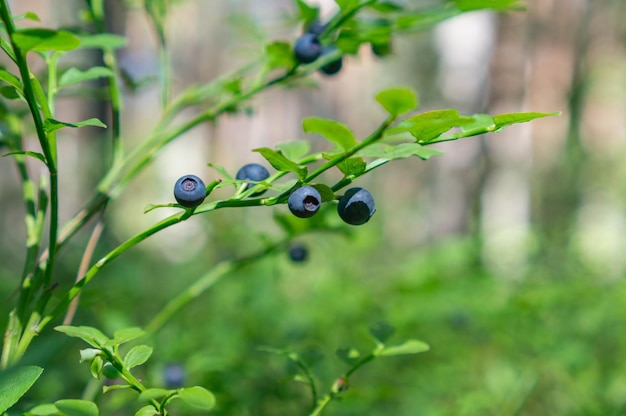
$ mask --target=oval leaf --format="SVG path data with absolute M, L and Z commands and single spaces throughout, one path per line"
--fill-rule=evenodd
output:
M 80 36 L 80 48 L 83 49 L 89 48 L 106 49 L 117 49 L 125 47 L 127 43 L 127 39 L 125 37 L 108 33 L 101 34 L 97 34 L 86 36 Z
M 79 38 L 67 31 L 62 30 L 58 31 L 47 29 L 23 29 L 14 34 L 13 39 L 17 46 L 25 53 L 32 50 L 40 51 L 55 50 L 65 51 L 74 49 L 78 47 L 80 43 Z
M 118 330 L 114 333 L 114 337 L 113 342 L 117 345 L 131 341 L 144 335 L 145 332 L 139 327 L 128 327 L 130 328 L 125 328 Z
M 535 119 L 540 118 L 551 116 L 557 116 L 561 114 L 559 112 L 551 113 L 525 112 L 523 113 L 514 113 L 502 114 L 494 116 L 493 119 L 496 125 L 496 129 L 500 129 L 506 126 L 517 123 L 522 123 L 530 121 Z
M 87 326 L 58 326 L 54 328 L 56 331 L 64 333 L 69 336 L 79 338 L 91 345 L 97 348 L 101 347 L 110 341 L 108 337 L 102 333 L 102 332 L 95 328 Z
M 338 146 L 346 150 L 357 144 L 357 142 L 351 130 L 345 125 L 334 120 L 312 117 L 310 117 L 303 120 L 303 129 L 305 133 L 315 133 L 321 135 Z
M 144 391 L 139 395 L 138 400 L 142 402 L 145 402 L 153 399 L 157 399 L 165 396 L 170 393 L 171 393 L 171 391 L 166 389 L 160 388 L 151 388 Z
M 95 79 L 109 77 L 113 75 L 113 73 L 109 68 L 96 66 L 84 71 L 75 68 L 71 68 L 64 72 L 61 76 L 59 80 L 59 86 L 62 87 L 78 83 L 89 80 L 93 80 Z
M 15 368 L 0 372 L 0 414 L 2 414 L 15 404 L 33 385 L 43 372 L 43 368 L 35 366 L 27 366 L 25 367 Z
M 93 402 L 84 400 L 69 399 L 67 400 L 60 400 L 55 402 L 55 406 L 63 413 L 68 416 L 98 416 L 99 414 L 97 406 Z
M 107 127 L 103 122 L 96 118 L 91 118 L 80 122 L 74 123 L 64 122 L 50 118 L 49 118 L 44 121 L 44 129 L 46 133 L 50 133 L 65 127 L 77 128 L 85 126 L 93 126 L 98 127 L 105 128 Z
M 194 386 L 194 387 L 179 389 L 179 398 L 183 400 L 186 403 L 194 407 L 205 410 L 211 410 L 215 405 L 215 398 L 213 394 L 209 391 L 199 386 Z
M 377 355 L 382 356 L 404 355 L 411 354 L 415 354 L 427 351 L 431 348 L 427 344 L 421 341 L 417 340 L 408 340 L 403 343 L 395 346 L 386 347 L 380 351 Z
M 394 117 L 416 109 L 418 105 L 417 94 L 412 89 L 401 87 L 389 88 L 378 93 L 375 97 L 376 101 L 380 103 L 382 107 Z
M 150 347 L 145 345 L 139 345 L 132 348 L 125 356 L 124 361 L 125 366 L 129 369 L 144 364 L 148 360 L 154 350 Z
M 259 153 L 277 170 L 284 172 L 293 172 L 297 174 L 300 178 L 306 177 L 307 173 L 306 167 L 300 166 L 295 162 L 285 157 L 282 152 L 278 151 L 268 148 L 260 148 L 252 150 Z

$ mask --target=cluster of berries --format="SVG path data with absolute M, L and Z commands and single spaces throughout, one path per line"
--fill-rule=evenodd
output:
M 375 205 L 373 196 L 366 190 L 362 188 L 351 188 L 346 191 L 344 195 L 340 197 L 337 207 L 340 218 L 347 223 L 353 225 L 360 225 L 366 223 L 375 212 Z M 288 197 L 288 208 L 296 216 L 300 218 L 309 218 L 318 212 L 322 203 L 322 198 L 318 190 L 312 186 L 306 185 L 295 189 Z M 177 202 L 184 207 L 191 208 L 198 206 L 203 202 L 206 196 L 206 187 L 202 180 L 194 175 L 186 175 L 178 179 L 174 187 L 174 195 Z M 265 180 L 270 176 L 267 169 L 261 165 L 253 163 L 244 166 L 237 172 L 236 179 L 257 182 Z M 252 196 L 259 196 L 266 191 L 252 193 Z M 253 188 L 255 183 L 249 183 L 245 189 Z
M 294 45 L 293 51 L 296 58 L 300 63 L 311 63 L 315 61 L 321 56 L 329 54 L 335 51 L 336 47 L 332 45 L 323 47 L 320 42 L 319 37 L 326 29 L 326 25 L 322 24 L 316 20 L 308 26 L 304 34 L 297 39 Z M 342 69 L 343 63 L 341 56 L 339 59 L 330 62 L 320 68 L 320 72 L 326 75 L 333 75 L 337 73 Z

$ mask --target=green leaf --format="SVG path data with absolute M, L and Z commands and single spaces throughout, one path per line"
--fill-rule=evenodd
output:
M 360 357 L 359 351 L 352 347 L 345 348 L 341 348 L 336 351 L 336 355 L 344 362 L 349 365 L 353 365 Z
M 98 416 L 99 414 L 97 406 L 93 402 L 84 400 L 79 400 L 74 399 L 70 400 L 60 400 L 55 402 L 55 406 L 63 413 L 68 416 Z
M 259 153 L 277 170 L 283 172 L 293 172 L 297 175 L 302 179 L 307 176 L 307 168 L 299 165 L 293 161 L 285 157 L 282 152 L 271 149 L 266 147 L 264 148 L 260 148 L 252 150 Z
M 42 154 L 37 152 L 31 151 L 14 151 L 16 152 L 11 152 L 3 155 L 3 157 L 10 156 L 21 155 L 26 156 L 33 157 L 41 161 L 45 164 L 46 163 L 45 156 Z
M 17 15 L 13 17 L 15 21 L 24 20 L 24 19 L 31 20 L 36 22 L 40 22 L 41 21 L 39 17 L 36 13 L 28 11 L 28 12 L 18 15 Z
M 87 48 L 96 49 L 117 49 L 125 47 L 127 44 L 127 40 L 125 37 L 118 35 L 106 33 L 102 34 L 96 34 L 79 37 L 80 42 L 79 49 L 89 49 Z
M 304 156 L 310 151 L 310 143 L 305 140 L 298 140 L 289 142 L 276 144 L 276 148 L 282 152 L 284 156 L 291 160 L 295 160 Z
M 281 41 L 276 41 L 266 46 L 265 51 L 265 55 L 269 69 L 284 68 L 292 68 L 295 64 L 295 59 L 293 54 L 292 47 L 289 43 Z
M 369 7 L 381 13 L 387 13 L 400 11 L 404 9 L 401 5 L 388 1 L 380 1 L 370 6 Z
M 335 200 L 335 195 L 331 188 L 328 186 L 324 184 L 310 184 L 316 189 L 317 189 L 320 194 L 322 198 L 322 202 L 327 202 Z
M 212 409 L 215 405 L 215 398 L 213 394 L 209 391 L 199 386 L 195 386 L 193 387 L 180 389 L 178 393 L 178 397 L 188 404 L 199 409 L 208 410 Z
M 64 72 L 61 76 L 59 80 L 59 86 L 62 87 L 90 80 L 112 76 L 113 72 L 109 68 L 96 66 L 91 68 L 86 71 L 82 71 L 75 68 L 71 68 Z
M 47 416 L 52 415 L 59 416 L 59 410 L 52 404 L 41 404 L 31 409 L 23 415 L 28 416 Z
M 492 118 L 494 122 L 497 130 L 501 129 L 509 125 L 518 123 L 522 123 L 530 121 L 536 119 L 551 116 L 556 116 L 560 115 L 560 112 L 547 113 L 529 112 L 524 112 L 520 113 L 510 113 L 497 115 Z
M 158 415 L 158 411 L 152 406 L 150 404 L 139 409 L 135 414 L 135 416 L 151 416 Z
M 444 152 L 440 150 L 431 147 L 427 147 L 421 146 L 420 147 L 415 153 L 415 155 L 424 160 L 427 160 L 434 156 L 439 156 L 444 155 Z
M 387 356 L 400 355 L 415 354 L 427 351 L 431 348 L 427 344 L 421 341 L 411 339 L 413 340 L 408 340 L 401 344 L 384 348 L 376 355 L 381 356 Z
M 104 365 L 104 361 L 102 357 L 101 356 L 97 356 L 91 361 L 90 368 L 90 372 L 93 378 L 98 379 L 100 378 L 100 376 L 102 369 Z
M 408 131 L 416 138 L 419 143 L 428 143 L 454 127 L 459 127 L 473 123 L 475 121 L 472 117 L 459 115 L 458 110 L 437 110 L 435 111 L 427 112 L 410 118 L 404 121 L 397 127 L 388 131 L 390 134 L 396 131 Z
M 113 385 L 104 385 L 102 389 L 103 393 L 106 393 L 110 391 L 117 390 L 127 389 L 131 388 L 131 386 L 127 384 L 115 384 Z
M 17 89 L 17 90 L 22 91 L 22 84 L 19 78 L 15 75 L 9 72 L 4 69 L 0 68 L 0 80 L 7 82 L 9 84 Z
M 145 345 L 138 345 L 129 350 L 124 359 L 124 366 L 130 369 L 143 364 L 149 359 L 154 349 Z
M 44 129 L 46 133 L 50 133 L 65 127 L 77 128 L 85 126 L 93 126 L 97 127 L 106 128 L 107 126 L 97 118 L 91 118 L 80 122 L 74 123 L 64 122 L 50 118 L 49 118 L 44 121 Z
M 418 105 L 417 95 L 416 92 L 409 88 L 401 87 L 397 87 L 384 90 L 376 94 L 375 99 L 388 112 L 394 117 L 412 111 L 416 109 Z
M 458 9 L 465 12 L 470 11 L 485 9 L 491 9 L 500 11 L 513 10 L 525 10 L 524 4 L 517 0 L 491 0 L 487 1 L 483 0 L 455 0 L 456 5 Z
M 56 331 L 61 332 L 71 337 L 79 338 L 93 347 L 100 348 L 110 341 L 110 339 L 100 331 L 95 328 L 87 326 L 58 326 L 54 328 Z
M 4 97 L 11 100 L 20 99 L 24 98 L 21 92 L 21 91 L 12 86 L 4 86 L 0 88 L 0 94 Z
M 319 9 L 315 7 L 308 5 L 305 1 L 301 0 L 297 0 L 296 2 L 299 9 L 299 20 L 302 20 L 306 22 L 310 22 L 317 18 L 319 14 Z
M 336 0 L 337 5 L 339 6 L 342 11 L 344 11 L 353 7 L 359 3 L 359 0 Z
M 139 401 L 144 402 L 154 399 L 158 399 L 167 395 L 171 393 L 171 390 L 169 390 L 161 388 L 150 388 L 145 390 L 141 393 L 140 394 L 138 398 Z
M 236 178 L 232 176 L 222 165 L 211 163 L 209 163 L 208 166 L 216 170 L 219 175 L 226 181 L 223 182 L 234 182 Z
M 13 368 L 0 372 L 0 414 L 3 414 L 17 402 L 32 386 L 42 374 L 43 368 L 35 366 L 27 366 L 23 367 Z
M 353 157 L 340 162 L 337 166 L 344 175 L 344 177 L 354 176 L 358 176 L 364 173 L 366 169 L 366 162 L 360 157 Z
M 380 321 L 370 326 L 370 334 L 377 340 L 381 343 L 383 343 L 395 333 L 395 328 L 390 324 L 384 321 Z
M 25 53 L 29 51 L 42 51 L 53 50 L 66 51 L 74 49 L 78 47 L 80 43 L 80 39 L 70 32 L 62 30 L 57 31 L 48 29 L 22 29 L 14 34 L 13 39 L 17 46 Z
M 315 133 L 323 136 L 340 147 L 346 150 L 357 144 L 357 142 L 351 130 L 345 125 L 334 120 L 312 117 L 310 117 L 303 120 L 303 129 L 305 133 Z
M 118 330 L 114 333 L 114 337 L 112 341 L 115 345 L 119 345 L 125 343 L 143 336 L 145 332 L 141 328 L 137 327 L 128 327 L 130 328 L 125 328 Z

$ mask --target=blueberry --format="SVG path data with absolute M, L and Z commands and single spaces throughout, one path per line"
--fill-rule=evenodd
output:
M 262 181 L 269 177 L 269 171 L 263 166 L 259 164 L 251 163 L 247 164 L 240 168 L 236 175 L 236 179 L 239 180 Z M 258 196 L 263 194 L 265 190 L 258 192 L 254 193 L 250 196 Z M 247 185 L 246 189 L 249 189 L 257 185 L 251 183 Z
M 342 220 L 351 225 L 360 225 L 368 222 L 371 217 L 375 212 L 375 205 L 373 196 L 366 190 L 362 188 L 351 188 L 346 191 L 344 195 L 340 198 L 337 209 L 338 209 L 338 213 Z
M 168 364 L 164 369 L 164 379 L 166 388 L 171 389 L 183 387 L 185 379 L 185 372 L 184 367 L 180 364 Z
M 302 186 L 291 193 L 288 199 L 288 206 L 291 212 L 296 216 L 300 218 L 308 218 L 314 215 L 320 208 L 322 199 L 320 193 L 313 186 Z
M 177 202 L 182 206 L 190 208 L 195 207 L 201 204 L 205 198 L 206 194 L 206 189 L 205 185 L 201 179 L 194 175 L 185 175 L 177 180 L 174 189 L 174 195 Z
M 326 75 L 333 75 L 339 72 L 342 68 L 342 57 L 340 57 L 336 60 L 328 63 L 320 68 L 321 72 Z M 337 48 L 333 46 L 328 46 L 323 48 L 322 52 L 322 56 L 334 52 Z
M 315 61 L 320 55 L 322 51 L 322 47 L 317 36 L 311 33 L 306 33 L 299 37 L 296 41 L 294 47 L 294 53 L 297 60 L 301 63 L 310 63 Z
M 314 34 L 312 35 L 318 36 L 323 33 L 323 32 L 326 28 L 327 24 L 322 24 L 320 20 L 316 18 L 308 24 L 305 31 L 307 33 Z
M 308 256 L 308 251 L 306 247 L 300 244 L 293 244 L 289 249 L 289 258 L 294 262 L 303 262 L 307 260 Z

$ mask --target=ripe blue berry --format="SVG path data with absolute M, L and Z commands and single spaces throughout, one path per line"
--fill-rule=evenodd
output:
M 314 215 L 320 208 L 322 199 L 320 193 L 313 186 L 302 186 L 291 193 L 288 199 L 288 206 L 291 212 L 296 216 L 300 218 L 308 218 Z
M 251 163 L 252 164 L 247 164 L 240 168 L 236 175 L 236 179 L 239 180 L 262 181 L 269 177 L 269 171 L 263 166 L 259 164 Z M 252 194 L 251 196 L 257 196 L 261 195 L 266 191 L 261 191 Z M 251 183 L 247 185 L 246 189 L 250 189 L 256 185 Z
M 312 35 L 318 36 L 323 33 L 327 25 L 322 23 L 321 22 L 318 18 L 316 18 L 307 25 L 305 32 L 307 33 L 314 34 Z
M 346 191 L 344 195 L 340 198 L 337 209 L 340 217 L 346 223 L 353 225 L 360 225 L 368 222 L 371 217 L 375 212 L 375 205 L 373 196 L 366 190 L 362 188 L 351 188 Z
M 206 194 L 206 189 L 205 185 L 201 179 L 194 175 L 185 175 L 177 180 L 174 189 L 174 195 L 177 202 L 182 206 L 190 208 L 195 207 L 201 204 L 205 198 Z
M 296 40 L 294 47 L 294 54 L 297 60 L 301 63 L 310 63 L 315 61 L 320 55 L 322 51 L 322 47 L 316 35 L 311 33 L 306 33 Z
M 343 61 L 341 56 L 339 59 L 328 63 L 320 68 L 320 72 L 326 75 L 333 75 L 339 72 L 342 68 Z M 331 53 L 337 49 L 333 46 L 328 46 L 323 48 L 322 52 L 322 56 Z
M 294 262 L 303 262 L 307 260 L 308 256 L 308 251 L 306 247 L 300 244 L 293 244 L 289 249 L 289 258 Z

